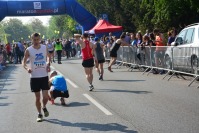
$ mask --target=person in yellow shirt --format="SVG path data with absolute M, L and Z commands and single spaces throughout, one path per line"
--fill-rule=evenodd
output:
M 62 55 L 61 56 L 62 52 L 63 47 L 62 44 L 59 39 L 57 39 L 55 45 L 54 45 L 56 53 L 57 51 L 58 60 L 58 64 L 62 64 L 61 61 L 61 57 Z

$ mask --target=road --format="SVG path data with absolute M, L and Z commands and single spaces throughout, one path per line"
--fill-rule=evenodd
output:
M 59 99 L 56 99 L 56 104 L 47 106 L 51 116 L 45 118 L 45 122 L 39 123 L 36 122 L 37 113 L 34 103 L 34 96 L 30 91 L 29 74 L 19 65 L 10 66 L 0 73 L 0 133 L 24 133 L 28 132 L 33 133 L 57 133 L 57 132 L 61 133 L 65 132 L 69 133 L 90 132 L 106 132 L 115 133 L 119 132 L 128 133 L 199 133 L 199 90 L 196 89 L 197 83 L 194 83 L 191 87 L 187 87 L 188 81 L 175 78 L 172 78 L 171 81 L 162 80 L 163 75 L 142 75 L 142 73 L 137 71 L 128 72 L 126 68 L 116 69 L 111 73 L 107 71 L 107 64 L 105 64 L 105 72 L 104 81 L 99 81 L 97 72 L 94 70 L 94 83 L 95 89 L 92 93 L 88 91 L 88 86 L 83 69 L 81 65 L 81 60 L 64 60 L 62 65 L 54 64 L 52 68 L 58 71 L 66 77 L 69 89 L 70 97 L 67 101 L 67 106 L 64 107 L 60 105 Z

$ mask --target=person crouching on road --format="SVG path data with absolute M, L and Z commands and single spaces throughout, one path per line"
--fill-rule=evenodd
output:
M 62 97 L 60 98 L 61 104 L 62 105 L 66 105 L 64 98 L 68 98 L 69 96 L 69 95 L 66 82 L 65 78 L 61 75 L 58 75 L 56 71 L 52 71 L 50 74 L 50 78 L 49 83 L 51 87 L 50 88 L 51 103 L 54 104 L 54 100 L 58 97 Z

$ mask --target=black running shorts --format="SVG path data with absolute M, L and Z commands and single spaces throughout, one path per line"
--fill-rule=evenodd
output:
M 53 98 L 56 99 L 57 97 L 61 97 L 68 98 L 69 96 L 69 95 L 68 91 L 64 91 L 63 93 L 63 91 L 53 90 Z
M 54 51 L 54 50 L 52 51 L 48 51 L 51 55 Z
M 37 78 L 32 78 L 30 79 L 30 83 L 31 91 L 34 92 L 40 92 L 42 89 L 42 91 L 45 90 L 49 90 L 48 79 L 49 81 L 48 77 L 49 76 L 45 77 Z
M 104 63 L 105 61 L 105 59 L 101 59 L 103 60 L 98 60 L 98 63 Z
M 115 57 L 116 59 L 117 55 L 117 51 L 110 51 L 110 57 Z
M 94 67 L 94 59 L 92 58 L 93 59 L 83 60 L 82 65 L 83 67 L 88 68 Z

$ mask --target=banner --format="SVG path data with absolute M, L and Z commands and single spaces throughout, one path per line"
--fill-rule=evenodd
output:
M 38 1 L 34 0 L 36 1 L 8 1 L 7 6 L 8 4 L 8 15 L 11 16 L 33 16 L 50 15 L 55 15 L 66 14 L 66 11 L 65 0 L 50 0 L 46 1 L 40 0 L 42 1 Z

